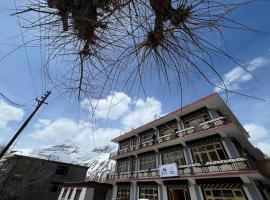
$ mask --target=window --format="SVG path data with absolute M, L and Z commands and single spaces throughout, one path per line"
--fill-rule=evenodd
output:
M 129 200 L 130 198 L 130 185 L 118 185 L 117 188 L 117 199 L 122 200 Z
M 178 165 L 184 165 L 186 164 L 184 154 L 182 148 L 178 147 L 174 148 L 166 150 L 161 150 L 162 162 L 162 164 L 166 164 L 175 163 Z
M 203 190 L 205 197 L 206 200 L 246 200 L 246 199 L 243 192 L 241 188 L 204 188 Z
M 63 176 L 67 174 L 69 169 L 69 167 L 67 166 L 58 166 L 58 167 L 55 173 L 57 175 Z
M 81 196 L 81 191 L 83 190 L 79 189 L 76 189 L 76 191 L 75 195 L 74 200 L 79 200 L 80 194 Z
M 174 131 L 178 129 L 177 125 L 177 121 L 175 120 L 168 122 L 158 127 L 159 131 L 159 137 L 160 137 L 176 132 Z
M 68 189 L 69 188 L 64 188 L 64 190 L 62 194 L 61 199 L 65 199 Z
M 73 189 L 71 187 L 68 195 L 68 199 L 67 197 L 68 200 L 71 199 L 72 193 L 73 193 Z
M 131 145 L 134 146 L 138 144 L 138 138 L 136 137 L 132 137 L 131 140 Z
M 119 173 L 128 172 L 129 170 L 130 160 L 128 159 L 124 159 L 126 160 L 121 160 L 117 161 L 117 172 Z
M 182 120 L 186 128 L 193 127 L 200 124 L 205 122 L 210 121 L 210 116 L 207 109 L 205 108 L 203 108 L 199 110 L 189 114 L 183 117 L 182 116 Z
M 140 141 L 141 143 L 146 142 L 152 140 L 154 134 L 154 130 L 152 129 L 149 130 L 144 132 L 140 134 Z
M 140 170 L 142 170 L 155 169 L 156 167 L 156 154 L 154 153 L 150 153 L 146 154 L 139 156 L 140 162 Z
M 158 200 L 158 189 L 156 185 L 143 185 L 138 188 L 140 188 L 139 193 L 139 198 L 144 199 L 154 200 Z
M 119 146 L 120 150 L 127 148 L 131 147 L 130 146 L 130 139 L 122 141 L 119 143 Z
M 213 142 L 215 143 L 201 145 L 199 146 L 192 146 L 191 148 L 195 161 L 196 162 L 201 163 L 205 163 L 210 161 L 225 160 L 227 159 L 227 155 L 226 155 L 224 150 L 220 142 Z
M 60 182 L 51 182 L 49 186 L 48 191 L 51 192 L 55 193 L 55 192 L 59 193 L 61 189 L 62 185 L 62 183 Z
M 11 161 L 8 160 L 4 162 L 2 166 L 2 169 L 8 169 L 9 165 L 10 167 Z

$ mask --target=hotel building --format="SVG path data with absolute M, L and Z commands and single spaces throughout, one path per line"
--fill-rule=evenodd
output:
M 270 176 L 270 161 L 266 159 L 265 155 L 248 141 L 249 135 L 219 95 L 214 93 L 188 105 L 178 110 L 144 125 L 111 140 L 119 145 L 118 151 L 111 153 L 110 158 L 116 161 L 116 169 L 115 173 L 109 175 L 108 182 L 113 184 L 113 200 L 135 200 L 139 199 L 160 200 L 265 200 L 270 199 L 269 174 Z

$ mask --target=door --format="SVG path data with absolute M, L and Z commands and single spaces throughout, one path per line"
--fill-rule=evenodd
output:
M 169 200 L 190 200 L 189 195 L 189 194 L 188 190 L 183 188 L 179 189 L 179 188 L 176 189 L 170 188 L 168 192 L 169 194 Z

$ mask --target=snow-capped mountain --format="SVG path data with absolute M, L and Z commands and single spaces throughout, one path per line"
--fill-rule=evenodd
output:
M 110 173 L 114 170 L 115 162 L 111 160 L 109 160 L 109 156 L 110 152 L 114 150 L 114 147 L 109 145 L 92 149 L 88 151 L 83 150 L 76 146 L 63 144 L 64 145 L 57 145 L 44 148 L 40 149 L 31 150 L 27 149 L 17 149 L 11 153 L 16 154 L 29 156 L 34 157 L 51 160 L 81 165 L 89 167 L 86 178 L 87 181 L 92 180 L 102 182 L 104 182 L 108 173 Z

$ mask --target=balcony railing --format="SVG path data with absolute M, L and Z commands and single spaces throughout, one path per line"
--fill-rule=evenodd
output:
M 143 148 L 154 145 L 155 144 L 159 144 L 168 141 L 178 138 L 179 138 L 194 134 L 195 133 L 213 128 L 223 125 L 228 122 L 228 119 L 225 117 L 220 117 L 215 119 L 214 119 L 200 124 L 196 126 L 180 130 L 176 132 L 175 132 L 172 130 L 168 130 L 168 134 L 158 138 L 155 141 L 153 140 L 146 141 L 136 145 L 132 146 L 128 148 L 125 148 L 115 152 L 111 152 L 110 154 L 110 158 L 125 154 L 128 152 L 130 152 Z
M 235 159 L 222 160 L 218 161 L 208 162 L 204 164 L 196 163 L 185 165 L 180 165 L 178 168 L 178 175 L 181 177 L 186 176 L 207 175 L 215 173 L 233 172 L 237 172 L 245 170 L 253 170 L 255 169 L 251 162 L 244 158 L 233 158 Z M 160 177 L 159 173 L 159 169 L 153 169 L 149 170 L 143 170 L 131 172 L 121 173 L 116 173 L 110 174 L 108 178 L 110 180 L 108 181 L 121 180 L 129 180 L 136 179 L 151 178 L 155 178 L 159 179 Z

